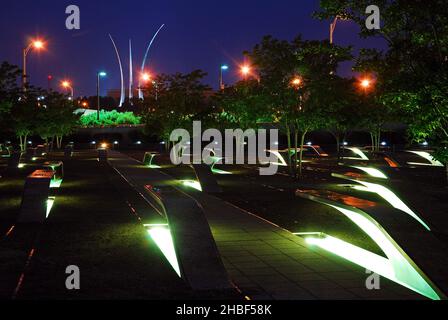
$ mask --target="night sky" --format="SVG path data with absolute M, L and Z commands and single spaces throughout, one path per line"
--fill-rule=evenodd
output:
M 120 88 L 120 79 L 117 61 L 108 33 L 114 37 L 123 59 L 126 84 L 128 76 L 128 39 L 132 38 L 133 44 L 135 74 L 140 67 L 146 46 L 154 33 L 162 23 L 166 24 L 165 28 L 159 35 L 150 53 L 148 70 L 154 73 L 188 72 L 198 68 L 208 72 L 206 82 L 213 87 L 218 87 L 219 66 L 225 62 L 232 68 L 225 74 L 225 82 L 230 83 L 238 79 L 237 67 L 243 60 L 242 52 L 253 47 L 266 34 L 283 39 L 291 39 L 300 32 L 307 39 L 324 39 L 329 37 L 329 22 L 320 22 L 310 16 L 318 7 L 319 0 L 229 0 L 225 1 L 207 0 L 161 0 L 157 1 L 143 0 L 78 0 L 72 1 L 24 0 L 20 1 L 3 1 L 0 13 L 0 61 L 4 60 L 21 66 L 21 53 L 29 38 L 39 36 L 47 41 L 47 50 L 41 53 L 32 52 L 28 58 L 28 71 L 31 83 L 46 88 L 48 73 L 54 76 L 53 88 L 57 87 L 60 80 L 64 78 L 72 79 L 76 95 L 95 95 L 96 71 L 103 70 L 108 71 L 108 78 L 102 81 L 102 94 L 113 88 Z M 340 22 L 335 33 L 335 43 L 342 45 L 353 45 L 357 48 L 383 46 L 380 40 L 359 40 L 357 26 L 350 22 Z M 65 8 L 71 4 L 79 5 L 81 12 L 81 30 L 66 30 L 65 25 Z M 342 75 L 350 76 L 350 66 L 346 65 L 339 70 Z

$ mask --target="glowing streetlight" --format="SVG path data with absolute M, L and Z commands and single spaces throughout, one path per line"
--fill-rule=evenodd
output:
M 359 85 L 362 90 L 366 93 L 367 91 L 372 89 L 373 87 L 373 81 L 371 79 L 367 78 L 364 78 L 360 80 Z
M 27 77 L 28 77 L 27 72 L 27 56 L 30 50 L 35 49 L 35 50 L 39 50 L 43 49 L 45 45 L 43 41 L 41 40 L 33 40 L 28 46 L 23 49 L 23 62 L 22 79 L 22 83 L 23 91 L 26 91 Z
M 65 80 L 61 82 L 61 86 L 64 88 L 69 89 L 71 93 L 71 100 L 75 99 L 74 98 L 74 90 L 72 85 L 70 81 Z
M 143 73 L 141 76 L 141 80 L 144 82 L 149 82 L 151 79 L 151 75 L 148 73 Z
M 367 79 L 363 79 L 362 81 L 361 79 L 361 87 L 365 89 L 368 89 L 371 85 L 371 81 Z
M 291 85 L 296 88 L 300 87 L 302 84 L 302 79 L 299 77 L 294 77 L 291 81 Z
M 251 70 L 250 66 L 246 65 L 244 65 L 243 67 L 242 65 L 240 72 L 241 70 L 241 73 L 246 80 L 249 74 L 250 74 Z
M 99 122 L 100 118 L 100 78 L 108 76 L 107 75 L 107 73 L 103 71 L 101 71 L 97 73 L 97 119 Z
M 219 82 L 220 86 L 220 90 L 224 90 L 225 88 L 225 86 L 223 80 L 223 72 L 228 70 L 229 69 L 228 65 L 221 65 L 220 70 L 220 80 Z

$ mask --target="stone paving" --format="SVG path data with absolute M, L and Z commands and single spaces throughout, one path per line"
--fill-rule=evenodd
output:
M 366 270 L 317 248 L 312 248 L 301 238 L 253 214 L 209 194 L 188 190 L 178 186 L 179 191 L 189 195 L 198 201 L 203 208 L 225 266 L 230 278 L 246 297 L 254 300 L 275 299 L 281 300 L 350 299 L 424 299 L 422 297 L 405 288 L 382 277 L 380 290 L 368 290 L 365 285 L 367 277 Z M 154 185 L 168 183 L 173 178 L 158 170 L 145 167 L 138 161 L 117 152 L 109 152 L 109 162 L 136 191 L 145 197 L 144 186 L 148 184 Z

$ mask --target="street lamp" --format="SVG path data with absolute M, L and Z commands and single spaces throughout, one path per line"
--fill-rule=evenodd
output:
M 102 77 L 106 77 L 107 75 L 107 73 L 103 71 L 101 71 L 97 73 L 97 119 L 99 122 L 100 118 L 100 78 Z
M 28 46 L 23 49 L 23 61 L 22 80 L 22 87 L 24 92 L 26 91 L 27 77 L 27 56 L 30 50 L 33 49 L 40 50 L 44 48 L 44 42 L 40 40 L 33 40 Z
M 245 81 L 246 80 L 247 80 L 248 75 L 250 74 L 251 70 L 250 66 L 246 65 L 243 65 L 240 70 L 242 75 L 243 75 Z
M 374 81 L 372 79 L 365 77 L 359 80 L 359 85 L 360 87 L 364 92 L 365 93 L 373 88 L 374 84 Z
M 220 70 L 220 83 L 219 81 L 220 86 L 220 90 L 224 90 L 225 88 L 225 86 L 223 80 L 223 72 L 228 70 L 230 68 L 226 65 L 221 65 Z
M 72 102 L 74 98 L 74 90 L 72 85 L 70 81 L 65 80 L 61 82 L 61 86 L 64 88 L 69 89 L 71 93 L 71 97 L 70 95 Z
M 141 76 L 141 80 L 146 83 L 150 81 L 151 79 L 151 75 L 148 73 L 143 73 Z
M 299 77 L 295 77 L 291 80 L 291 84 L 294 88 L 298 89 L 301 85 L 302 83 L 302 79 Z

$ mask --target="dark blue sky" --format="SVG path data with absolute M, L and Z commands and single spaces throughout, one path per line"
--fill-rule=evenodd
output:
M 107 71 L 109 75 L 103 82 L 102 95 L 112 88 L 120 88 L 119 71 L 116 57 L 107 33 L 113 34 L 124 61 L 126 82 L 128 77 L 128 38 L 132 39 L 134 47 L 134 70 L 139 69 L 148 42 L 162 22 L 167 25 L 160 34 L 150 54 L 149 69 L 152 73 L 188 72 L 200 68 L 209 73 L 206 82 L 213 86 L 217 86 L 220 63 L 228 63 L 231 68 L 224 77 L 227 83 L 237 80 L 237 66 L 243 59 L 242 52 L 253 47 L 265 35 L 269 34 L 281 39 L 291 39 L 300 32 L 307 39 L 328 39 L 329 23 L 315 20 L 310 16 L 318 6 L 319 0 L 229 0 L 225 1 L 207 0 L 94 0 L 48 1 L 23 0 L 19 1 L 3 1 L 0 13 L 0 61 L 6 60 L 21 66 L 21 51 L 29 38 L 38 35 L 47 40 L 48 49 L 41 53 L 32 52 L 27 60 L 31 84 L 46 87 L 48 73 L 55 76 L 54 88 L 60 79 L 68 78 L 73 81 L 76 95 L 95 95 L 96 71 L 100 69 Z M 373 47 L 383 44 L 379 41 L 359 39 L 357 26 L 350 22 L 343 22 L 338 25 L 335 35 L 335 42 L 341 45 L 353 45 L 357 47 Z M 70 31 L 65 28 L 65 7 L 71 4 L 79 5 L 81 12 L 81 30 Z M 350 74 L 349 65 L 340 70 L 345 76 Z

